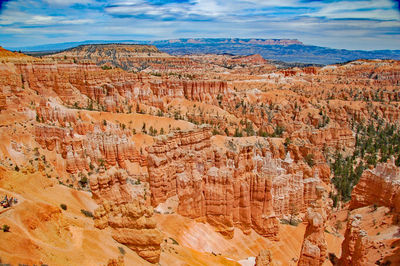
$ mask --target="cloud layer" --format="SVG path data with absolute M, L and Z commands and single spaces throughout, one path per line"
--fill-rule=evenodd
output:
M 50 43 L 90 40 L 152 40 L 191 37 L 234 37 L 243 38 L 247 37 L 266 38 L 297 38 L 305 43 L 336 48 L 357 49 L 400 49 L 400 18 L 397 1 L 383 0 L 326 0 L 320 1 L 308 0 L 174 0 L 9 0 L 1 2 L 0 11 L 0 45 L 8 47 L 27 46 Z

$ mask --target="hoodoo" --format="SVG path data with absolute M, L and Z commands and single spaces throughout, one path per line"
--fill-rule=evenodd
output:
M 400 109 L 399 95 L 400 63 L 394 60 L 360 60 L 325 66 L 285 65 L 267 60 L 259 55 L 201 54 L 171 55 L 152 45 L 110 44 L 89 44 L 35 58 L 0 48 L 0 198 L 4 199 L 0 211 L 1 238 L 8 244 L 0 247 L 1 262 L 6 264 L 97 265 L 326 265 L 338 263 L 342 265 L 400 264 L 399 247 L 400 193 L 399 189 Z M 274 40 L 248 39 L 241 43 L 253 46 L 302 46 L 295 40 Z M 240 39 L 225 39 L 233 46 L 241 44 Z M 202 45 L 201 40 L 191 39 L 192 45 Z M 17 204 L 8 204 L 10 198 L 18 200 Z

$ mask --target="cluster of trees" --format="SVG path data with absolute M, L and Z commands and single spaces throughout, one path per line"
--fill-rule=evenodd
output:
M 356 132 L 356 140 L 354 152 L 351 156 L 345 157 L 338 151 L 334 156 L 334 160 L 331 164 L 331 169 L 334 175 L 334 177 L 332 181 L 338 191 L 338 195 L 332 195 L 334 203 L 334 207 L 336 207 L 338 201 L 350 201 L 352 188 L 357 184 L 364 170 L 370 166 L 375 167 L 378 162 L 386 162 L 392 155 L 395 159 L 395 164 L 400 167 L 400 129 L 397 125 L 385 123 L 381 120 L 375 123 L 371 122 L 367 126 L 362 123 L 356 124 L 353 127 Z

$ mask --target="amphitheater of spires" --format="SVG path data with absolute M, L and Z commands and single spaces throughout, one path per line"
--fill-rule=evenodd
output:
M 395 265 L 400 263 L 400 158 L 400 62 L 393 60 L 359 60 L 337 65 L 282 69 L 260 56 L 206 55 L 173 56 L 146 45 L 108 44 L 80 46 L 57 53 L 33 57 L 0 48 L 0 197 L 16 197 L 19 202 L 0 211 L 1 238 L 10 245 L 0 248 L 1 263 L 64 265 L 145 265 L 156 263 L 163 265 L 309 265 Z

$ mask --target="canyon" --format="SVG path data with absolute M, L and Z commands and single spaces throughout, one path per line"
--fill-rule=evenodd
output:
M 9 232 L 0 232 L 9 246 L 0 247 L 0 263 L 61 265 L 78 263 L 83 255 L 85 265 L 147 265 L 157 263 L 161 265 L 362 265 L 400 263 L 400 167 L 399 151 L 400 97 L 400 62 L 395 60 L 358 60 L 336 65 L 282 68 L 258 55 L 241 56 L 200 54 L 179 56 L 168 54 L 151 45 L 103 44 L 81 46 L 41 57 L 33 57 L 0 48 L 0 197 L 9 196 L 19 199 L 16 204 L 0 210 L 0 225 L 9 225 Z M 355 163 L 345 169 L 337 167 L 339 160 Z M 390 136 L 378 136 L 383 127 Z

